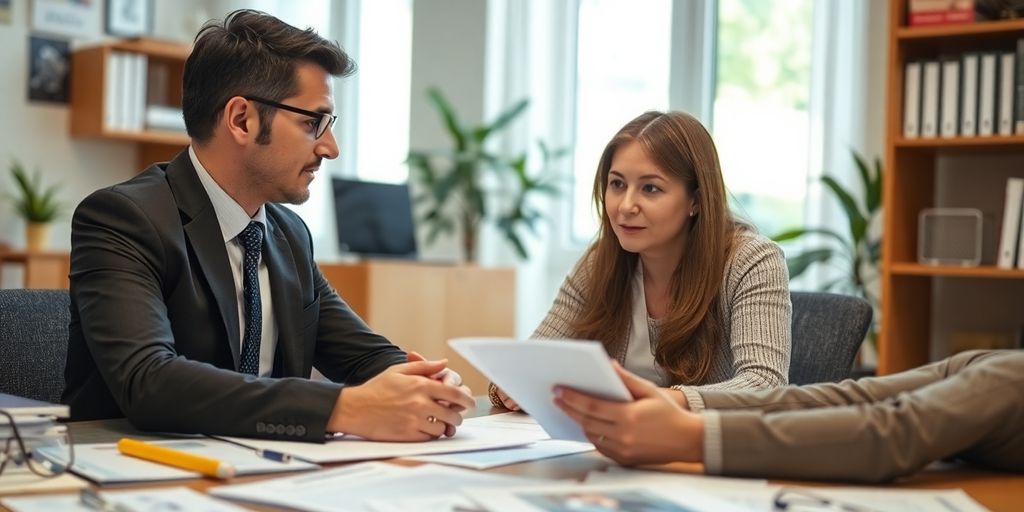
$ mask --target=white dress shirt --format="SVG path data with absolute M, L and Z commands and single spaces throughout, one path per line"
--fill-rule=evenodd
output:
M 267 243 L 266 216 L 265 207 L 261 206 L 254 217 L 250 218 L 243 208 L 214 180 L 199 160 L 192 147 L 188 147 L 189 156 L 200 180 L 210 199 L 220 225 L 234 281 L 239 323 L 239 339 L 235 340 L 241 354 L 245 325 L 245 318 L 243 290 L 243 270 L 244 250 L 237 236 L 253 221 L 259 222 L 264 227 L 264 243 Z M 262 333 L 260 343 L 259 376 L 264 377 L 272 375 L 277 337 L 277 328 L 273 313 L 273 306 L 267 266 L 261 255 L 259 259 L 258 274 L 262 311 Z

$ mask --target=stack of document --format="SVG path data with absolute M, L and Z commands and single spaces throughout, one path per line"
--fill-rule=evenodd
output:
M 5 463 L 3 477 L 0 481 L 0 494 L 20 492 L 83 488 L 87 483 L 67 473 L 55 478 L 45 478 L 32 471 L 28 465 L 28 454 L 32 454 L 33 464 L 44 473 L 60 473 L 63 467 L 42 456 L 42 450 L 50 449 L 64 454 L 65 459 L 70 448 L 66 443 L 68 428 L 55 420 L 69 417 L 69 408 L 65 405 L 56 404 L 0 393 L 0 409 L 7 414 L 0 414 L 0 462 Z M 15 426 L 22 443 L 15 438 Z M 13 418 L 13 426 L 7 415 Z
M 6 458 L 7 464 L 5 471 L 29 471 L 27 464 L 28 455 L 42 448 L 49 447 L 65 450 L 69 448 L 65 443 L 67 436 L 67 427 L 55 421 L 69 417 L 69 408 L 65 405 L 54 404 L 7 394 L 0 393 L 0 410 L 7 414 L 0 414 L 0 442 L 9 448 L 1 456 Z M 15 438 L 16 431 L 21 441 Z M 26 453 L 22 453 L 23 446 Z M 54 468 L 59 472 L 60 468 Z

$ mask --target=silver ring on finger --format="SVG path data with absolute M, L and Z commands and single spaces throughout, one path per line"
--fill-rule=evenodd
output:
M 432 424 L 437 422 L 437 418 L 435 416 L 431 415 L 426 418 L 427 422 Z

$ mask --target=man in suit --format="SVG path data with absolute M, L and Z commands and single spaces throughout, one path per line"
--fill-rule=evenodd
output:
M 954 458 L 996 470 L 1024 473 L 1024 350 L 963 352 L 933 364 L 887 376 L 801 386 L 789 386 L 766 391 L 696 391 L 687 394 L 689 411 L 649 382 L 617 367 L 619 375 L 636 400 L 631 402 L 608 402 L 565 388 L 557 388 L 555 402 L 582 427 L 599 451 L 623 464 L 650 464 L 676 461 L 703 462 L 707 473 L 741 476 L 880 482 L 912 474 L 934 461 Z
M 372 331 L 358 318 L 325 280 L 313 260 L 311 235 L 300 217 L 276 203 L 301 203 L 309 197 L 309 186 L 323 159 L 335 159 L 340 151 L 330 129 L 335 120 L 331 78 L 350 74 L 355 66 L 337 45 L 257 11 L 241 10 L 200 30 L 183 72 L 183 111 L 191 145 L 171 162 L 156 164 L 129 181 L 93 193 L 80 204 L 72 219 L 71 319 L 64 401 L 70 405 L 74 420 L 123 416 L 142 429 L 316 441 L 323 441 L 326 433 L 341 432 L 378 440 L 425 440 L 453 434 L 463 412 L 475 402 L 444 361 L 428 361 L 405 353 Z M 308 380 L 314 366 L 333 382 Z

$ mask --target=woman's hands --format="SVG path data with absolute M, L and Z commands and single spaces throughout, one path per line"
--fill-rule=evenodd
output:
M 624 465 L 651 464 L 678 461 L 698 462 L 703 460 L 703 447 L 704 427 L 703 418 L 682 408 L 677 397 L 624 369 L 613 361 L 614 369 L 635 399 L 631 402 L 616 402 L 593 397 L 568 388 L 556 387 L 555 404 L 581 426 L 587 437 L 601 453 Z
M 494 393 L 498 398 L 502 405 L 507 409 L 511 411 L 519 412 L 521 411 L 521 407 L 503 391 L 499 388 L 492 384 L 494 387 Z

